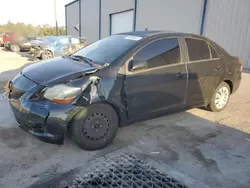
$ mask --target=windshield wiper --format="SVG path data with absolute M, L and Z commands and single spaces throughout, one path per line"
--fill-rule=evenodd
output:
M 84 63 L 88 63 L 86 64 L 93 66 L 91 62 L 89 60 L 85 59 L 81 56 L 73 55 L 65 55 L 67 56 L 63 56 L 63 58 L 67 58 L 75 60 L 80 61 Z
M 99 64 L 92 62 L 94 61 L 86 57 L 78 55 L 71 55 L 71 57 L 83 60 L 85 62 L 87 62 L 87 64 L 90 64 L 88 65 L 93 66 L 98 68 L 102 68 L 103 67 Z
M 85 61 L 90 65 L 93 65 L 93 61 L 90 59 L 83 56 L 75 55 L 71 55 L 71 57 L 78 58 Z

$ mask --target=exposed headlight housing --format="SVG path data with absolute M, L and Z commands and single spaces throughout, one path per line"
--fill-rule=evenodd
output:
M 81 88 L 77 87 L 70 86 L 65 84 L 58 84 L 60 85 L 56 85 L 50 88 L 46 88 L 44 92 L 44 98 L 48 99 L 56 103 L 64 104 L 71 103 L 75 97 L 81 93 Z

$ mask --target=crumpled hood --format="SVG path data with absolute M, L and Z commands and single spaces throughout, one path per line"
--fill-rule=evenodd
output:
M 85 64 L 81 64 L 71 59 L 59 57 L 57 58 L 51 59 L 38 62 L 28 66 L 22 70 L 21 74 L 33 81 L 37 83 L 45 86 L 68 82 L 68 81 L 76 78 L 85 74 L 85 73 L 98 71 L 96 70 L 98 69 Z

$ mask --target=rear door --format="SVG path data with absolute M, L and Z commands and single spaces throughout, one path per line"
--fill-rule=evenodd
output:
M 182 61 L 181 54 L 182 50 L 181 49 L 177 38 L 165 38 L 163 39 L 159 39 L 151 42 L 145 46 L 134 55 L 130 60 L 142 61 L 146 61 L 148 66 L 144 69 L 136 71 L 131 72 L 127 69 L 125 87 L 128 115 L 130 120 L 136 119 L 143 115 L 155 113 L 163 110 L 170 109 L 176 107 L 183 107 L 185 98 L 187 79 L 185 64 Z
M 221 82 L 224 72 L 225 65 L 224 64 L 215 48 L 205 40 L 198 38 L 190 38 L 186 37 L 185 39 L 186 45 L 187 57 L 186 61 L 188 73 L 188 86 L 186 99 L 187 105 L 192 106 L 198 106 L 207 104 L 209 102 L 214 91 Z

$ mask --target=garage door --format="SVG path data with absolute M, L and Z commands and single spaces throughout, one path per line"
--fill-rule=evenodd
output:
M 233 55 L 240 57 L 243 62 L 243 67 L 250 70 L 250 11 L 249 13 L 250 7 L 250 0 L 208 0 L 204 32 L 204 35 L 215 41 L 223 47 L 229 52 Z
M 127 11 L 119 13 L 111 14 L 111 22 L 110 20 L 111 28 L 111 34 L 119 33 L 124 32 L 132 31 L 133 29 L 133 10 L 129 10 L 131 11 Z

